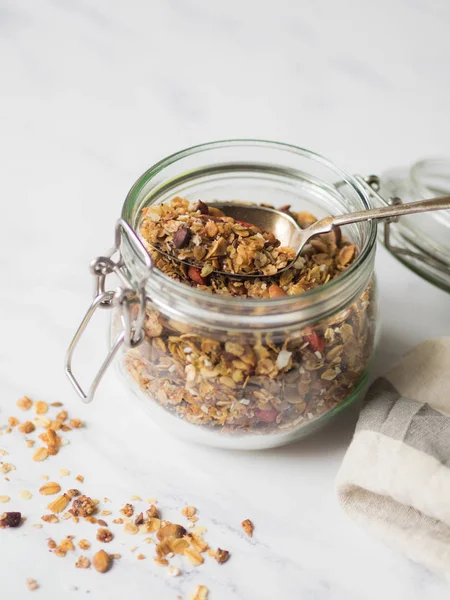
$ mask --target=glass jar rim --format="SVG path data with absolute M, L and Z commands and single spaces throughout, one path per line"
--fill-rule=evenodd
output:
M 257 306 L 261 309 L 270 307 L 275 308 L 277 313 L 299 310 L 299 298 L 302 304 L 316 306 L 324 301 L 324 297 L 332 295 L 347 286 L 372 254 L 376 240 L 376 223 L 369 221 L 363 224 L 367 229 L 366 240 L 355 261 L 336 278 L 319 287 L 306 291 L 299 295 L 287 296 L 279 298 L 257 299 L 210 294 L 190 287 L 169 277 L 157 269 L 153 271 L 148 283 L 149 295 L 154 300 L 155 285 L 169 294 L 181 295 L 193 303 L 200 302 L 216 311 L 226 307 L 231 307 L 235 310 L 249 310 L 253 312 Z M 133 185 L 127 195 L 122 208 L 122 216 L 136 232 L 137 215 L 133 215 L 133 208 L 144 186 L 154 177 L 166 168 L 189 156 L 216 149 L 247 147 L 251 146 L 284 151 L 306 158 L 312 159 L 330 169 L 340 176 L 340 180 L 348 184 L 356 193 L 363 209 L 372 207 L 367 192 L 354 176 L 319 154 L 291 144 L 266 140 L 241 138 L 243 139 L 227 139 L 195 145 L 172 154 L 154 164 L 141 175 Z M 132 244 L 128 244 L 128 250 L 125 254 L 132 253 L 137 261 L 141 262 L 139 257 L 134 253 Z

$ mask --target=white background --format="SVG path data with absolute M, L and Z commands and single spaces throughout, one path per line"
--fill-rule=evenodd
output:
M 362 532 L 341 513 L 333 491 L 334 479 L 353 430 L 354 419 L 345 419 L 308 441 L 273 451 L 246 454 L 211 450 L 178 442 L 154 427 L 112 373 L 108 374 L 93 405 L 83 407 L 65 381 L 62 364 L 67 344 L 90 298 L 89 260 L 111 246 L 114 223 L 129 187 L 144 170 L 165 155 L 194 143 L 232 137 L 256 137 L 289 142 L 320 152 L 350 171 L 366 174 L 431 156 L 449 155 L 450 125 L 449 43 L 450 5 L 447 0 L 299 1 L 129 0 L 0 0 L 0 264 L 1 272 L 0 423 L 16 412 L 15 400 L 25 393 L 36 399 L 65 402 L 71 414 L 85 419 L 87 428 L 71 435 L 72 443 L 46 463 L 34 464 L 19 435 L 2 436 L 0 443 L 17 469 L 6 483 L 0 479 L 0 492 L 13 498 L 6 508 L 22 510 L 29 520 L 20 530 L 0 530 L 0 580 L 2 597 L 8 600 L 29 598 L 24 579 L 34 577 L 42 585 L 35 598 L 147 599 L 168 600 L 185 599 L 197 583 L 209 586 L 211 600 L 367 600 L 399 598 L 437 600 L 448 598 L 449 586 Z M 140 562 L 127 550 L 137 542 L 119 534 L 110 549 L 124 556 L 107 576 L 73 568 L 74 557 L 59 558 L 47 552 L 45 538 L 70 533 L 94 539 L 94 526 L 46 525 L 41 531 L 30 527 L 42 515 L 43 498 L 17 499 L 20 489 L 37 490 L 42 472 L 56 478 L 60 467 L 85 474 L 85 491 L 95 497 L 109 496 L 118 508 L 132 494 L 158 498 L 167 518 L 174 518 L 185 502 L 198 506 L 209 543 L 227 548 L 234 554 L 224 567 L 210 562 L 173 580 L 151 560 L 152 548 L 140 543 L 148 559 Z M 378 372 L 419 340 L 449 333 L 449 296 L 409 272 L 379 248 L 377 263 L 384 326 L 376 363 Z M 93 324 L 90 349 L 81 368 L 99 364 L 105 350 L 105 321 Z M 250 517 L 257 527 L 252 541 L 243 536 L 238 523 Z

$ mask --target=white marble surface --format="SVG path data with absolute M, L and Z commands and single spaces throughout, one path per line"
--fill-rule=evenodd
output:
M 112 372 L 107 376 L 94 403 L 86 408 L 76 399 L 63 374 L 62 363 L 67 343 L 90 298 L 88 260 L 111 245 L 113 225 L 129 186 L 150 164 L 171 152 L 197 142 L 230 137 L 256 137 L 286 141 L 319 151 L 350 170 L 366 173 L 409 162 L 425 156 L 448 155 L 450 134 L 448 77 L 450 6 L 447 0 L 295 1 L 128 0 L 0 0 L 0 130 L 1 274 L 0 421 L 15 413 L 15 400 L 25 392 L 36 399 L 65 402 L 72 413 L 88 423 L 53 460 L 35 465 L 18 435 L 2 436 L 0 442 L 17 468 L 8 482 L 0 481 L 0 492 L 14 498 L 7 507 L 23 510 L 29 521 L 19 530 L 0 531 L 0 595 L 7 600 L 29 598 L 24 579 L 34 577 L 42 585 L 35 598 L 147 599 L 168 600 L 184 599 L 198 582 L 209 586 L 211 600 L 372 600 L 379 599 L 440 600 L 449 597 L 449 586 L 370 537 L 346 519 L 338 507 L 333 488 L 335 475 L 351 436 L 354 420 L 347 418 L 312 439 L 283 449 L 245 454 L 206 449 L 177 442 L 148 422 Z M 21 489 L 37 490 L 42 472 L 56 478 L 61 467 L 85 474 L 85 490 L 95 496 L 113 498 L 116 508 L 132 494 L 158 498 L 166 517 L 174 517 L 185 502 L 198 506 L 211 545 L 219 544 L 233 552 L 232 560 L 220 567 L 212 562 L 173 580 L 151 560 L 150 546 L 139 543 L 148 560 L 138 561 L 128 550 L 135 540 L 118 534 L 110 549 L 124 555 L 108 576 L 73 569 L 73 558 L 58 558 L 46 552 L 45 537 L 73 533 L 93 539 L 93 526 L 47 525 L 40 531 L 30 528 L 42 513 L 42 498 L 18 499 Z M 377 366 L 378 370 L 419 340 L 449 332 L 449 296 L 419 279 L 379 249 L 377 261 L 384 323 Z M 96 365 L 104 355 L 104 321 L 94 324 L 89 360 Z M 251 541 L 240 532 L 239 522 L 248 516 L 257 526 Z

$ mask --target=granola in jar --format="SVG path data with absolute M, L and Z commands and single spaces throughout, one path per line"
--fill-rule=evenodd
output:
M 124 357 L 125 368 L 147 397 L 186 422 L 229 434 L 263 434 L 297 430 L 346 403 L 361 385 L 374 344 L 375 317 L 374 284 L 372 279 L 349 305 L 312 323 L 281 331 L 218 332 L 206 325 L 202 328 L 167 316 L 149 301 L 145 323 L 145 341 L 140 347 L 126 351 Z M 278 274 L 296 256 L 292 248 L 283 248 L 274 236 L 248 223 L 238 222 L 200 201 L 191 203 L 179 196 L 170 202 L 144 208 L 140 228 L 141 238 L 156 267 L 170 278 L 203 292 L 232 298 L 266 300 L 300 295 L 319 287 L 336 278 L 352 264 L 358 255 L 358 248 L 343 237 L 339 229 L 312 239 L 289 269 Z M 291 212 L 288 205 L 281 210 L 288 211 L 303 228 L 315 221 L 315 216 L 305 212 Z M 260 271 L 262 278 L 234 279 L 232 273 L 245 274 Z M 192 263 L 191 267 L 170 258 L 167 253 Z M 217 274 L 215 270 L 225 271 L 231 275 Z

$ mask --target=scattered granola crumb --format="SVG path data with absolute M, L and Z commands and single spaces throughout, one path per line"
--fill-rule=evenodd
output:
M 116 524 L 123 524 L 123 522 L 124 522 L 122 518 L 115 518 L 117 519 L 113 519 L 113 523 Z
M 105 528 L 99 528 L 97 532 L 96 539 L 101 542 L 106 543 L 107 543 L 111 542 L 114 536 L 113 535 L 111 531 Z
M 57 546 L 56 542 L 51 538 L 48 538 L 47 544 L 48 548 L 52 550 L 56 548 Z
M 41 515 L 41 519 L 46 522 L 51 523 L 58 523 L 59 521 L 58 517 L 54 514 L 47 514 L 42 516 Z
M 180 575 L 181 574 L 181 570 L 177 567 L 173 565 L 170 565 L 167 570 L 169 575 L 173 577 L 176 577 Z
M 62 468 L 64 469 L 60 469 L 59 473 L 61 477 L 68 476 L 70 475 L 70 471 L 68 469 Z
M 25 421 L 25 422 L 21 424 L 18 428 L 19 431 L 26 434 L 31 433 L 35 430 L 35 425 L 30 421 Z
M 32 407 L 33 403 L 31 399 L 26 396 L 24 396 L 24 397 L 18 400 L 16 404 L 21 410 L 26 411 L 28 410 Z
M 145 555 L 141 554 L 140 554 L 135 557 L 139 560 L 141 560 L 145 559 Z
M 44 460 L 48 458 L 49 454 L 48 450 L 44 447 L 39 447 L 33 456 L 33 460 L 39 462 Z
M 153 504 L 157 504 L 157 500 L 154 498 L 149 498 L 148 500 L 147 498 L 147 503 L 151 505 Z
M 230 555 L 229 551 L 218 548 L 215 553 L 214 557 L 218 564 L 222 564 L 226 562 L 229 559 Z
M 83 495 L 73 500 L 72 507 L 69 512 L 74 516 L 83 517 L 87 517 L 93 514 L 96 506 L 93 500 L 85 495 Z
M 134 547 L 131 547 L 129 551 L 131 552 L 129 553 L 133 553 L 137 550 L 137 546 L 132 546 Z
M 91 563 L 89 559 L 85 556 L 79 556 L 75 564 L 76 569 L 77 568 L 81 568 L 86 569 L 90 567 Z
M 22 490 L 19 494 L 20 498 L 25 499 L 30 499 L 32 498 L 32 494 L 27 490 Z
M 93 565 L 96 570 L 101 573 L 107 572 L 111 567 L 111 558 L 104 550 L 100 550 L 94 555 L 93 560 Z
M 187 506 L 183 508 L 181 512 L 183 516 L 188 517 L 188 518 L 193 517 L 196 513 L 196 509 L 192 506 Z
M 130 499 L 134 501 L 142 501 L 142 498 L 140 496 L 136 495 L 132 495 Z
M 47 508 L 54 513 L 58 513 L 62 512 L 66 508 L 69 503 L 70 499 L 68 495 L 66 494 L 62 494 L 64 495 L 59 496 L 48 505 Z
M 243 521 L 241 525 L 245 533 L 250 537 L 252 537 L 254 529 L 254 526 L 251 520 L 247 519 Z
M 0 515 L 0 528 L 7 528 L 5 527 L 15 528 L 20 526 L 22 522 L 22 516 L 20 512 L 7 512 Z
M 69 422 L 70 426 L 73 428 L 78 428 L 82 427 L 82 423 L 81 419 L 71 419 Z
M 160 515 L 158 510 L 155 504 L 151 504 L 149 508 L 146 512 L 148 518 L 160 518 Z
M 134 509 L 132 505 L 128 503 L 127 502 L 120 510 L 120 511 L 123 515 L 127 517 L 131 517 L 134 513 Z
M 125 524 L 124 531 L 129 534 L 134 535 L 138 533 L 139 529 L 134 523 L 129 522 Z
M 18 419 L 15 417 L 12 416 L 8 418 L 8 422 L 11 428 L 12 427 L 16 427 L 19 423 Z
M 34 523 L 32 526 L 32 527 L 38 529 L 40 529 L 44 526 L 40 523 Z
M 85 482 L 84 481 L 84 476 L 80 475 L 77 475 L 75 479 L 81 483 Z
M 36 580 L 31 578 L 28 578 L 26 581 L 27 586 L 29 591 L 34 591 L 39 588 L 39 586 Z
M 61 486 L 56 482 L 47 482 L 39 489 L 39 493 L 43 495 L 53 495 L 59 493 L 61 490 Z
M 6 503 L 10 501 L 10 497 L 6 495 L 0 495 L 0 503 Z
M 198 585 L 192 594 L 190 595 L 189 600 L 207 600 L 208 596 L 208 589 L 207 587 L 202 585 Z
M 48 404 L 42 401 L 39 401 L 35 403 L 35 412 L 40 415 L 45 414 L 48 412 Z

